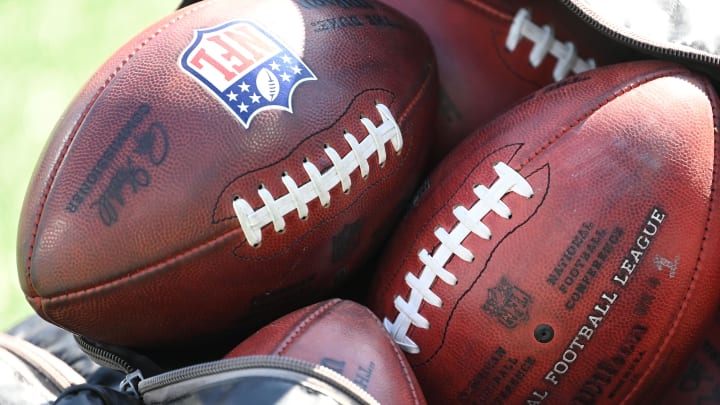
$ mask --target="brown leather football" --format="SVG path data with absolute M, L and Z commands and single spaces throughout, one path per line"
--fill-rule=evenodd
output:
M 544 88 L 461 143 L 434 171 L 386 251 L 370 293 L 369 306 L 380 316 L 396 342 L 405 350 L 430 403 L 521 403 L 525 404 L 632 403 L 646 398 L 675 375 L 702 338 L 701 331 L 712 319 L 720 298 L 720 200 L 718 196 L 718 98 L 707 79 L 671 63 L 646 61 L 597 68 Z
M 284 316 L 258 331 L 231 351 L 225 358 L 255 355 L 272 355 L 292 357 L 327 367 L 343 375 L 364 389 L 382 404 L 425 404 L 425 399 L 403 352 L 396 346 L 379 320 L 369 309 L 362 305 L 348 300 L 332 299 L 311 305 Z
M 81 90 L 53 131 L 28 190 L 20 223 L 18 249 L 19 276 L 28 300 L 42 317 L 69 330 L 100 342 L 139 347 L 175 345 L 241 325 L 244 332 L 330 292 L 357 270 L 385 238 L 415 188 L 425 165 L 438 93 L 434 51 L 418 25 L 385 5 L 368 0 L 346 2 L 210 0 L 179 10 L 138 35 L 115 53 Z
M 636 53 L 620 45 L 589 26 L 557 0 L 532 1 L 528 0 L 382 0 L 417 21 L 428 34 L 437 55 L 442 97 L 437 116 L 437 135 L 431 151 L 433 161 L 437 161 L 474 130 L 534 91 L 550 83 L 595 67 L 636 58 Z

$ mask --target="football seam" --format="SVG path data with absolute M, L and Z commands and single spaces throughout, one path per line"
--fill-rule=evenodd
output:
M 327 142 L 323 148 L 326 155 L 332 164 L 321 173 L 316 164 L 307 158 L 303 159 L 302 167 L 308 176 L 308 181 L 300 185 L 286 172 L 280 177 L 287 192 L 276 199 L 269 190 L 261 183 L 258 187 L 257 193 L 264 204 L 255 209 L 241 195 L 234 199 L 232 204 L 241 228 L 248 243 L 255 247 L 259 246 L 262 241 L 262 229 L 271 224 L 276 233 L 283 232 L 286 227 L 285 216 L 296 212 L 301 219 L 307 218 L 309 214 L 308 204 L 317 199 L 323 207 L 330 206 L 332 198 L 330 192 L 340 184 L 343 193 L 349 193 L 352 183 L 350 177 L 358 168 L 363 179 L 368 176 L 370 168 L 369 161 L 372 155 L 377 154 L 379 167 L 384 167 L 387 159 L 387 144 L 390 143 L 396 154 L 402 154 L 403 138 L 399 125 L 390 110 L 383 103 L 378 103 L 374 106 L 380 114 L 382 122 L 378 127 L 370 118 L 362 117 L 360 120 L 367 133 L 360 142 L 352 133 L 345 131 L 343 135 L 346 143 L 350 146 L 350 151 L 343 157 Z
M 555 37 L 555 33 L 552 27 L 546 24 L 539 26 L 532 21 L 530 11 L 523 7 L 518 10 L 506 35 L 504 49 L 511 54 L 515 53 L 519 44 L 524 39 L 533 43 L 532 48 L 527 57 L 528 63 L 534 68 L 538 68 L 546 59 L 548 55 L 554 56 L 555 60 L 552 77 L 555 82 L 562 80 L 567 77 L 570 72 L 577 74 L 595 68 L 597 64 L 593 58 L 584 59 L 578 54 L 576 45 L 571 41 L 562 42 Z M 502 54 L 499 54 L 501 62 L 515 75 L 514 69 L 502 58 Z
M 308 328 L 310 327 L 312 322 L 313 322 L 322 315 L 330 310 L 331 308 L 336 307 L 343 301 L 339 299 L 334 299 L 322 305 L 311 313 L 303 318 L 301 322 L 294 327 L 285 337 L 283 341 L 278 345 L 274 351 L 274 354 L 282 356 L 285 355 L 284 353 L 297 337 Z
M 377 315 L 368 308 L 364 306 L 361 307 L 370 315 L 390 345 L 402 369 L 405 379 L 407 388 L 409 387 L 413 397 L 413 403 L 417 405 L 421 403 L 418 397 L 418 394 L 415 388 L 415 385 L 412 380 L 412 376 L 411 372 L 406 365 L 407 358 L 400 350 L 391 337 L 386 331 L 382 322 L 378 319 Z
M 567 133 L 586 120 L 600 109 L 610 102 L 631 91 L 636 89 L 645 84 L 664 77 L 679 76 L 683 76 L 688 73 L 687 69 L 681 68 L 668 68 L 665 70 L 650 74 L 638 81 L 627 85 L 617 90 L 613 94 L 584 113 L 565 127 L 555 135 L 549 138 L 544 144 L 540 146 L 526 158 L 526 160 L 520 163 L 518 170 L 521 170 L 531 162 L 538 156 L 561 138 Z
M 241 232 L 240 227 L 234 227 L 225 233 L 194 247 L 185 250 L 145 267 L 90 287 L 81 287 L 75 290 L 47 296 L 35 295 L 28 298 L 39 298 L 42 306 L 76 298 L 112 288 L 141 276 L 149 276 L 157 270 L 167 265 L 187 258 L 207 248 L 223 242 L 237 232 Z M 415 106 L 428 90 L 436 71 L 434 65 L 430 64 L 430 68 L 424 72 L 424 76 L 419 81 L 418 91 L 410 100 L 398 116 L 398 122 L 404 123 L 408 115 L 412 113 Z M 397 172 L 411 154 L 411 152 L 400 155 L 404 157 L 394 169 L 393 173 Z M 416 142 L 408 142 L 408 151 L 414 150 Z M 348 206 L 346 210 L 356 203 L 357 198 Z M 379 180 L 370 186 L 375 187 L 381 182 Z M 369 191 L 365 190 L 359 196 L 363 195 Z M 49 314 L 45 313 L 46 317 L 51 318 Z M 210 3 L 217 0 L 209 0 Z
M 418 312 L 422 304 L 427 303 L 438 308 L 443 306 L 442 298 L 431 290 L 437 278 L 449 285 L 454 286 L 458 284 L 458 278 L 445 266 L 456 256 L 467 263 L 475 262 L 475 254 L 462 244 L 472 234 L 489 241 L 493 233 L 483 221 L 491 212 L 503 218 L 510 219 L 512 215 L 510 208 L 502 201 L 504 197 L 512 192 L 526 198 L 530 198 L 536 193 L 525 177 L 501 161 L 492 166 L 498 177 L 488 188 L 483 184 L 471 186 L 477 198 L 467 202 L 455 204 L 451 212 L 457 220 L 451 227 L 436 225 L 433 232 L 440 244 L 431 252 L 424 248 L 419 251 L 418 256 L 423 266 L 418 277 L 408 272 L 405 277 L 405 282 L 411 289 L 409 297 L 405 299 L 397 296 L 394 301 L 395 307 L 400 313 L 391 324 L 384 319 L 385 327 L 396 337 L 402 337 L 404 343 L 399 342 L 405 351 L 416 352 L 420 348 L 406 335 L 411 324 L 426 330 L 430 327 L 429 321 Z
M 664 77 L 679 76 L 687 76 L 688 70 L 684 68 L 671 67 L 667 67 L 658 72 L 647 73 L 640 73 L 641 78 L 636 77 L 634 82 L 628 84 L 615 91 L 603 100 L 597 103 L 574 120 L 562 127 L 560 131 L 548 138 L 546 142 L 541 145 L 534 151 L 530 153 L 526 159 L 519 164 L 518 168 L 518 172 L 531 163 L 534 159 L 569 132 L 587 119 L 598 110 L 619 97 L 647 83 Z M 407 331 L 401 336 L 411 341 L 410 336 L 418 327 L 412 322 Z M 396 313 L 395 320 L 402 314 L 394 304 L 395 299 L 394 297 L 392 306 Z M 417 313 L 420 314 L 420 308 L 426 306 L 423 298 L 419 305 Z M 387 330 L 387 323 L 391 321 L 386 316 L 383 321 Z M 417 277 L 415 272 L 407 272 L 405 273 Z M 433 252 L 437 249 L 439 245 L 435 244 L 432 250 Z M 426 266 L 422 266 L 423 267 L 418 271 L 422 273 Z M 407 286 L 407 283 L 403 279 L 402 285 Z M 459 223 L 459 221 L 452 226 L 452 228 L 456 227 Z M 410 294 L 414 289 L 410 287 Z M 402 297 L 396 294 L 397 299 Z M 395 338 L 393 334 L 393 339 L 400 344 Z M 407 256 L 413 256 L 409 252 Z M 391 334 L 394 332 L 388 330 Z M 447 323 L 451 320 L 448 318 Z
M 542 193 L 533 191 L 533 196 L 527 197 L 518 193 L 521 197 L 538 199 L 533 210 L 528 214 L 526 218 L 519 223 L 513 225 L 494 245 L 487 255 L 483 256 L 483 265 L 479 267 L 479 272 L 472 277 L 468 286 L 462 290 L 462 292 L 454 302 L 448 314 L 448 321 L 444 324 L 440 342 L 432 353 L 421 362 L 414 363 L 413 367 L 418 368 L 426 365 L 432 362 L 435 357 L 445 345 L 450 321 L 453 317 L 461 301 L 472 291 L 483 275 L 495 255 L 496 250 L 500 248 L 504 241 L 512 236 L 519 229 L 532 219 L 544 204 L 546 198 L 549 192 L 551 183 L 550 176 L 549 163 L 546 163 L 541 166 L 527 175 L 528 179 L 545 171 L 546 181 L 546 186 L 542 188 Z M 433 246 L 433 255 L 437 253 L 437 249 L 442 243 Z M 428 302 L 424 300 L 420 304 L 418 311 Z M 453 228 L 461 224 L 457 222 Z M 410 326 L 416 326 L 411 324 Z
M 482 267 L 482 272 L 475 277 L 470 284 L 455 302 L 449 314 L 448 321 L 453 317 L 461 301 L 466 297 L 479 281 L 486 269 L 488 264 L 494 256 L 496 251 L 504 241 L 512 236 L 518 229 L 522 227 L 534 217 L 543 205 L 549 191 L 551 183 L 551 174 L 549 168 L 550 164 L 546 163 L 532 172 L 527 177 L 535 176 L 545 170 L 547 172 L 546 177 L 547 184 L 541 197 L 540 201 L 526 219 L 520 223 L 512 227 L 505 236 L 500 239 L 496 246 L 491 249 L 485 260 L 485 264 Z M 444 326 L 441 342 L 435 350 L 427 359 L 420 363 L 415 364 L 416 367 L 424 366 L 431 362 L 440 351 L 444 345 L 447 338 L 447 333 L 449 326 L 449 321 Z M 538 198 L 538 194 L 533 198 Z
M 244 255 L 239 253 L 243 245 L 241 244 L 233 249 L 233 255 L 240 260 L 257 262 L 261 262 L 274 259 L 281 256 L 308 237 L 313 232 L 318 228 L 327 224 L 327 223 L 344 214 L 356 204 L 358 200 L 380 184 L 383 179 L 389 176 L 393 176 L 404 164 L 405 159 L 403 158 L 398 163 L 394 169 L 383 177 L 368 185 L 359 193 L 355 197 L 343 210 L 318 222 L 300 236 L 296 238 L 281 249 L 275 249 L 272 255 L 266 255 L 261 258 Z M 414 148 L 411 144 L 404 155 L 409 156 Z M 234 228 L 233 231 L 241 231 L 237 228 Z
M 512 15 L 506 13 L 498 10 L 495 8 L 489 5 L 476 0 L 463 0 L 459 2 L 474 8 L 479 12 L 489 17 L 498 19 L 503 22 L 512 22 L 513 18 Z
M 710 190 L 710 199 L 708 203 L 708 210 L 705 222 L 705 227 L 702 240 L 689 286 L 675 316 L 671 327 L 647 368 L 648 372 L 644 373 L 640 379 L 633 387 L 621 404 L 625 404 L 640 389 L 652 370 L 665 354 L 664 351 L 670 344 L 686 311 L 688 306 L 688 302 L 691 298 L 696 287 L 697 277 L 705 251 L 705 247 L 708 240 L 709 224 L 711 222 L 713 214 L 713 204 L 715 200 L 718 171 L 718 163 L 719 153 L 718 144 L 719 138 L 717 125 L 718 121 L 717 106 L 711 95 L 716 93 L 711 89 L 707 80 L 702 80 L 703 86 L 703 91 L 711 107 L 713 118 L 714 135 L 713 162 L 713 173 L 712 177 L 713 181 Z M 687 74 L 694 79 L 698 76 Z
M 357 99 L 369 92 L 383 92 L 389 94 L 391 99 L 388 105 L 393 105 L 397 100 L 397 95 L 388 89 L 378 87 L 374 88 L 367 88 L 357 93 L 347 105 L 344 111 L 331 123 L 325 127 L 313 132 L 282 156 L 271 163 L 245 172 L 235 177 L 224 186 L 216 200 L 212 213 L 212 224 L 219 224 L 231 220 L 236 220 L 236 216 L 222 216 L 218 213 L 222 198 L 228 191 L 232 185 L 244 177 L 260 171 L 265 170 L 277 165 L 282 161 L 287 159 L 299 149 L 303 145 L 311 140 L 316 136 L 324 132 L 328 132 L 334 127 L 338 125 L 348 113 Z
M 27 286 L 33 290 L 27 293 L 28 299 L 42 297 L 37 292 L 33 284 L 31 273 L 32 260 L 41 221 L 50 191 L 53 188 L 56 177 L 80 128 L 97 101 L 110 84 L 137 53 L 138 53 L 149 43 L 161 34 L 165 32 L 173 25 L 187 16 L 215 2 L 217 0 L 208 0 L 207 2 L 195 6 L 176 16 L 171 20 L 164 24 L 133 48 L 132 52 L 125 56 L 105 80 L 90 99 L 88 103 L 70 132 L 70 135 L 64 144 L 56 162 L 50 172 L 49 177 L 39 204 L 38 211 L 34 221 L 33 230 L 28 249 L 25 274 Z
M 509 147 L 516 147 L 509 160 L 512 160 L 522 147 L 523 143 L 513 143 L 496 148 L 488 153 L 478 164 L 473 166 L 472 170 L 468 171 L 458 187 L 451 195 L 455 195 L 467 182 L 472 173 L 479 165 L 484 163 L 489 157 Z M 429 218 L 421 226 L 421 231 L 416 233 L 410 246 L 416 245 L 418 241 L 425 232 L 429 226 L 433 225 L 432 219 L 447 208 L 450 197 L 446 201 L 430 214 Z M 408 252 L 404 255 L 400 265 L 396 268 L 391 277 L 391 279 L 395 279 L 411 257 L 416 257 L 417 255 Z M 388 282 L 381 287 L 380 296 L 386 296 L 392 286 Z M 447 174 L 439 179 L 439 183 L 451 175 Z M 475 150 L 481 149 L 484 145 L 479 142 Z M 433 245 L 432 250 L 436 249 L 438 245 Z

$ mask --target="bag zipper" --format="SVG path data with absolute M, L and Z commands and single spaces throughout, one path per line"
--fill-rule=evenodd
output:
M 120 383 L 118 389 L 122 392 L 129 393 L 140 399 L 140 394 L 138 390 L 138 385 L 148 376 L 160 374 L 163 370 L 149 359 L 128 349 L 124 348 L 99 344 L 79 335 L 75 335 L 74 337 L 81 350 L 90 357 L 93 361 L 102 366 L 123 372 L 127 375 Z
M 314 378 L 326 383 L 343 392 L 362 404 L 380 404 L 370 394 L 342 375 L 326 367 L 301 360 L 284 356 L 254 355 L 226 359 L 194 365 L 174 370 L 139 381 L 138 388 L 141 393 L 146 394 L 152 391 L 193 379 L 210 376 L 216 376 L 223 373 L 249 369 L 271 369 L 288 371 L 300 374 L 305 377 Z
M 241 357 L 226 359 L 189 366 L 165 372 L 161 372 L 159 367 L 143 356 L 124 348 L 104 345 L 90 340 L 84 337 L 76 335 L 74 337 L 81 350 L 85 353 L 95 362 L 102 366 L 121 371 L 127 374 L 120 384 L 119 390 L 142 400 L 142 394 L 171 385 L 196 378 L 217 375 L 222 373 L 248 369 L 275 369 L 293 372 L 317 379 L 343 392 L 361 404 L 379 404 L 372 396 L 344 376 L 328 368 L 301 360 L 282 356 L 268 356 L 262 355 Z
M 128 374 L 134 372 L 137 368 L 133 366 L 128 362 L 118 355 L 110 351 L 99 346 L 95 343 L 81 336 L 75 335 L 75 339 L 81 350 L 91 358 L 95 362 L 102 366 L 116 370 L 122 371 Z
M 689 62 L 711 75 L 716 79 L 720 79 L 720 55 L 715 55 L 693 48 L 668 42 L 660 42 L 651 38 L 642 37 L 628 30 L 610 23 L 581 0 L 560 0 L 569 10 L 595 29 L 614 40 L 642 52 L 664 59 L 673 59 L 680 62 Z

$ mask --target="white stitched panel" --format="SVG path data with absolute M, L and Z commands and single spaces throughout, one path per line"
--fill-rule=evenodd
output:
M 444 268 L 444 264 L 437 260 L 436 257 L 431 256 L 426 249 L 422 249 L 418 254 L 418 256 L 421 261 L 425 266 L 429 270 L 437 277 L 447 284 L 452 285 L 456 285 L 458 280 L 455 275 L 448 271 Z
M 530 20 L 530 12 L 522 7 L 517 13 L 510 28 L 506 41 L 506 47 L 510 52 L 514 51 L 522 38 L 526 38 L 535 44 L 529 56 L 529 62 L 534 67 L 538 67 L 549 53 L 557 59 L 557 63 L 553 71 L 553 77 L 555 81 L 561 80 L 571 73 L 580 73 L 597 67 L 594 59 L 583 60 L 578 57 L 575 45 L 570 42 L 561 42 L 555 39 L 553 29 L 546 25 L 539 27 Z
M 362 118 L 361 122 L 369 135 L 359 142 L 352 134 L 345 133 L 344 138 L 352 150 L 342 158 L 331 146 L 325 147 L 325 152 L 330 159 L 333 165 L 322 173 L 310 160 L 303 161 L 303 167 L 310 179 L 307 183 L 299 185 L 286 172 L 281 179 L 288 192 L 276 199 L 272 197 L 272 193 L 263 187 L 258 192 L 264 205 L 254 210 L 244 198 L 236 198 L 233 202 L 233 207 L 248 243 L 257 247 L 262 240 L 261 228 L 272 223 L 276 232 L 285 228 L 284 216 L 293 211 L 297 211 L 300 218 L 307 218 L 310 214 L 307 204 L 317 198 L 324 207 L 330 204 L 330 190 L 339 185 L 344 192 L 350 189 L 350 174 L 359 169 L 361 176 L 366 177 L 369 172 L 368 158 L 377 153 L 380 166 L 386 161 L 386 144 L 390 143 L 395 153 L 400 153 L 403 143 L 403 139 L 399 126 L 389 109 L 383 104 L 374 105 L 382 118 L 382 123 L 377 127 L 369 118 Z
M 330 187 L 328 187 L 324 184 L 322 176 L 319 170 L 313 163 L 308 160 L 303 162 L 303 166 L 311 181 L 309 182 L 314 190 L 315 194 L 319 198 L 321 205 L 325 207 L 330 204 L 330 200 L 331 198 L 329 192 Z
M 325 152 L 331 160 L 341 182 L 341 187 L 344 192 L 348 192 L 351 185 L 350 173 L 344 170 L 346 169 L 342 163 L 341 158 L 335 149 L 326 144 Z
M 453 211 L 454 215 L 458 219 L 459 223 L 463 225 L 466 229 L 472 232 L 478 236 L 484 239 L 489 240 L 492 235 L 490 229 L 486 225 L 481 222 L 474 221 L 467 209 L 461 206 L 457 206 Z
M 283 173 L 281 179 L 288 191 L 298 212 L 299 218 L 306 219 L 308 215 L 308 207 L 301 195 L 298 187 L 294 180 L 287 173 Z
M 439 241 L 453 254 L 465 261 L 470 262 L 475 259 L 471 251 L 461 245 L 464 238 L 463 235 L 467 236 L 467 232 L 457 227 L 449 234 L 444 228 L 440 227 L 435 230 L 434 234 Z
M 368 128 L 369 134 L 368 138 L 372 138 L 375 143 L 376 148 L 378 156 L 378 163 L 381 167 L 383 165 L 386 159 L 386 152 L 384 147 L 384 143 L 381 137 L 381 135 L 373 125 L 372 127 L 372 122 L 366 117 L 361 118 L 361 122 Z
M 475 187 L 473 191 L 481 201 L 485 201 L 488 210 L 494 211 L 495 213 L 503 218 L 508 219 L 511 214 L 510 210 L 500 199 L 495 199 L 493 195 L 489 189 L 482 185 L 478 185 L 480 186 Z
M 419 292 L 423 300 L 432 305 L 436 307 L 440 307 L 442 305 L 442 301 L 439 296 L 431 291 L 429 287 L 411 273 L 406 273 L 405 280 L 406 284 L 414 290 Z
M 369 174 L 369 165 L 367 161 L 364 157 L 361 151 L 360 146 L 355 137 L 350 133 L 346 132 L 344 135 L 345 140 L 350 146 L 353 154 L 360 169 L 361 177 L 366 178 Z
M 406 335 L 411 325 L 427 330 L 430 326 L 427 318 L 418 313 L 423 302 L 436 307 L 442 306 L 442 299 L 430 290 L 437 277 L 448 285 L 457 285 L 458 278 L 444 267 L 454 255 L 465 261 L 471 261 L 474 257 L 473 253 L 461 244 L 472 232 L 487 240 L 490 236 L 490 231 L 482 221 L 487 214 L 493 212 L 507 219 L 511 216 L 510 208 L 500 200 L 507 194 L 512 192 L 529 199 L 533 194 L 532 187 L 522 175 L 501 161 L 493 167 L 498 177 L 490 188 L 480 185 L 473 188 L 473 193 L 479 197 L 469 210 L 457 205 L 453 210 L 458 222 L 449 233 L 442 227 L 436 228 L 434 234 L 440 243 L 431 255 L 425 248 L 419 251 L 418 256 L 423 265 L 418 277 L 411 273 L 406 274 L 405 281 L 411 290 L 407 301 L 398 295 L 394 300 L 394 305 L 398 313 L 394 320 L 385 318 L 383 323 L 398 345 L 405 351 L 411 353 L 419 353 L 420 348 Z
M 261 239 L 260 230 L 256 228 L 252 222 L 251 215 L 255 213 L 250 205 L 245 200 L 238 198 L 233 201 L 233 207 L 240 222 L 241 228 L 245 234 L 249 244 L 256 246 L 260 243 Z
M 268 209 L 271 216 L 271 218 L 275 231 L 278 232 L 284 231 L 285 227 L 285 222 L 283 217 L 278 211 L 275 200 L 268 190 L 263 186 L 258 190 L 259 195 Z
M 398 311 L 406 316 L 409 322 L 421 328 L 425 329 L 429 329 L 429 323 L 425 317 L 424 317 L 417 311 L 416 306 L 417 299 L 412 299 L 408 301 L 403 300 L 401 296 L 397 296 L 394 301 L 395 306 Z M 415 290 L 413 290 L 413 294 L 418 297 L 421 302 L 422 300 L 420 294 Z M 414 298 L 412 294 L 410 298 Z

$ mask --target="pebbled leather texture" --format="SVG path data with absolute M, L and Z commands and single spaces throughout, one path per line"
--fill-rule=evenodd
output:
M 684 369 L 680 371 L 670 385 L 663 390 L 660 403 L 664 405 L 683 404 L 700 404 L 717 402 L 720 398 L 720 309 L 716 314 L 713 324 L 704 331 L 702 342 L 689 361 Z
M 660 61 L 641 61 L 594 69 L 544 88 L 468 138 L 434 170 L 415 206 L 399 227 L 382 260 L 370 293 L 370 306 L 387 324 L 396 340 L 419 352 L 407 354 L 430 403 L 465 403 L 470 400 L 551 403 L 593 402 L 598 404 L 635 403 L 648 400 L 675 376 L 697 347 L 718 306 L 720 281 L 718 245 L 720 229 L 718 186 L 718 98 L 707 79 L 680 66 Z M 511 189 L 500 194 L 499 162 L 509 166 L 535 193 L 529 198 Z M 485 224 L 493 234 L 489 241 L 466 229 L 454 212 L 458 206 L 479 213 L 475 206 L 488 210 L 471 225 Z M 438 265 L 455 277 L 457 282 L 424 264 L 418 252 L 425 248 L 432 256 L 444 249 L 458 252 Z M 445 238 L 439 230 L 466 236 L 462 241 Z M 401 304 L 416 299 L 417 315 Z M 411 290 L 407 280 L 414 277 L 425 280 Z M 432 305 L 430 292 L 438 297 L 441 305 Z M 512 214 L 502 218 L 503 204 Z
M 437 56 L 441 88 L 441 100 L 437 115 L 437 133 L 431 153 L 433 161 L 437 162 L 473 131 L 534 91 L 555 81 L 553 71 L 559 60 L 549 52 L 535 68 L 530 64 L 530 55 L 535 43 L 523 36 L 512 51 L 506 48 L 506 40 L 516 15 L 523 8 L 529 11 L 529 21 L 539 29 L 544 26 L 550 26 L 552 38 L 562 46 L 573 45 L 578 59 L 586 60 L 593 59 L 598 66 L 636 59 L 638 54 L 627 48 L 611 41 L 578 18 L 558 1 L 440 0 L 408 1 L 400 0 L 383 0 L 419 23 L 429 36 Z
M 360 20 L 331 25 L 350 11 L 334 4 L 284 0 L 256 1 L 209 0 L 184 8 L 148 28 L 117 51 L 82 88 L 53 131 L 27 192 L 18 233 L 18 274 L 28 300 L 42 317 L 64 328 L 99 342 L 143 348 L 167 348 L 210 336 L 244 334 L 343 285 L 377 249 L 389 232 L 425 169 L 436 99 L 436 62 L 428 40 L 417 25 L 380 3 L 357 1 L 351 10 Z M 350 187 L 306 188 L 318 194 L 327 193 L 325 207 L 317 197 L 307 201 L 307 219 L 296 210 L 285 214 L 282 230 L 270 222 L 259 231 L 263 240 L 255 247 L 247 241 L 233 202 L 242 198 L 254 211 L 266 206 L 260 187 L 277 199 L 290 195 L 284 172 L 299 186 L 312 184 L 305 160 L 321 174 L 336 171 L 328 145 L 342 158 L 355 153 L 345 134 L 352 133 L 357 142 L 374 145 L 370 127 L 389 121 L 378 111 L 377 102 L 387 106 L 402 134 L 402 146 L 388 140 L 363 159 L 369 168 L 363 179 L 360 169 L 342 173 Z M 259 109 L 251 120 L 241 121 L 242 103 L 277 98 L 277 88 L 297 71 L 306 79 L 285 92 L 290 107 Z M 286 47 L 258 70 L 257 80 L 243 69 L 252 62 L 247 49 L 275 51 L 279 45 Z M 225 74 L 238 82 L 232 93 L 214 94 L 203 80 L 222 81 Z M 208 70 L 204 79 L 183 71 L 182 62 Z M 250 82 L 257 87 L 236 105 L 222 103 L 242 94 Z M 216 34 L 225 24 L 243 24 L 239 34 Z M 196 50 L 183 62 L 183 51 Z M 308 79 L 307 67 L 316 79 Z
M 425 400 L 415 377 L 403 353 L 399 350 L 375 315 L 365 306 L 348 300 L 332 299 L 308 306 L 285 316 L 264 327 L 232 350 L 225 358 L 264 354 L 292 357 L 325 366 L 340 373 L 363 388 L 382 404 L 424 404 Z

